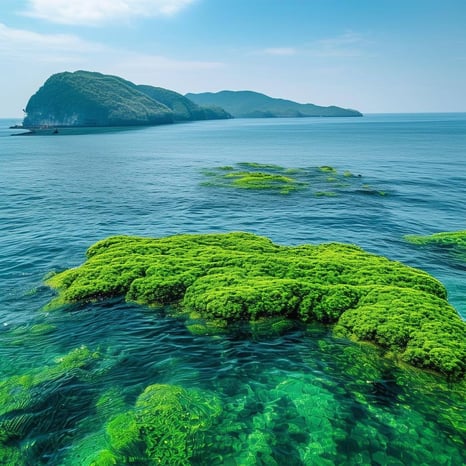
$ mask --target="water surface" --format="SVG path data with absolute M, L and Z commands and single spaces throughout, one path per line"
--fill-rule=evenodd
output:
M 120 409 L 129 409 L 146 386 L 157 383 L 197 388 L 216 394 L 224 408 L 222 416 L 208 434 L 208 446 L 192 460 L 194 464 L 464 464 L 464 398 L 437 377 L 401 368 L 374 349 L 333 338 L 330 329 L 320 326 L 298 327 L 282 335 L 255 334 L 246 329 L 215 337 L 190 335 L 182 320 L 171 317 L 163 310 L 147 309 L 118 300 L 45 312 L 41 310 L 54 295 L 43 283 L 44 275 L 82 264 L 86 248 L 98 240 L 113 234 L 160 236 L 182 233 L 245 231 L 264 235 L 281 244 L 317 243 L 335 241 L 357 244 L 372 252 L 427 270 L 446 285 L 450 301 L 464 318 L 466 314 L 465 265 L 450 257 L 404 242 L 403 235 L 465 230 L 466 114 L 371 115 L 360 118 L 235 120 L 191 123 L 118 132 L 69 135 L 11 137 L 10 121 L 0 121 L 0 368 L 2 381 L 18 375 L 43 373 L 43 367 L 54 367 L 57 358 L 82 345 L 102 355 L 86 376 L 68 376 L 44 381 L 34 400 L 17 413 L 4 414 L 0 422 L 14 424 L 19 432 L 7 445 L 20 450 L 26 464 L 83 464 L 104 442 L 102 432 L 117 408 L 98 414 L 95 403 L 112 388 Z M 205 186 L 205 170 L 246 162 L 274 164 L 289 168 L 333 167 L 340 173 L 348 170 L 374 190 L 344 190 L 336 196 L 316 196 L 311 190 L 282 194 Z

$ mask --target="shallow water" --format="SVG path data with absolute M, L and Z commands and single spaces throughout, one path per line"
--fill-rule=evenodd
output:
M 0 132 L 0 369 L 3 380 L 31 373 L 44 379 L 39 388 L 32 388 L 33 400 L 0 418 L 0 426 L 13 426 L 18 431 L 7 445 L 20 450 L 25 464 L 89 464 L 88 458 L 105 444 L 104 425 L 120 410 L 129 409 L 147 385 L 172 384 L 214 392 L 224 409 L 192 460 L 193 464 L 464 464 L 464 397 L 436 377 L 399 367 L 372 348 L 333 338 L 330 330 L 322 326 L 298 327 L 282 335 L 245 328 L 220 336 L 191 336 L 181 319 L 171 317 L 164 312 L 115 301 L 61 309 L 48 313 L 42 310 L 54 295 L 42 282 L 46 274 L 81 264 L 86 248 L 99 239 L 115 234 L 161 236 L 178 233 L 222 232 L 241 230 L 264 235 L 281 244 L 316 243 L 334 241 L 355 243 L 371 251 L 428 271 L 446 285 L 451 303 L 466 317 L 465 264 L 451 257 L 404 242 L 403 235 L 465 230 L 466 114 L 447 115 L 372 115 L 355 119 L 238 120 L 195 123 L 89 135 L 10 137 L 9 122 L 3 119 Z M 251 162 L 309 169 L 325 165 L 360 176 L 335 196 L 318 196 L 312 187 L 285 195 L 266 191 L 259 192 L 206 185 L 206 169 Z M 46 378 L 43 367 L 53 367 L 57 358 L 82 345 L 101 354 L 95 364 L 82 372 Z M 110 390 L 114 403 L 99 411 L 95 403 Z

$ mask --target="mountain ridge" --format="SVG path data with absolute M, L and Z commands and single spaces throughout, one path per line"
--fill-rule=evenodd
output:
M 265 94 L 249 90 L 236 91 L 226 90 L 217 92 L 193 93 L 185 94 L 185 97 L 200 105 L 217 105 L 224 109 L 234 117 L 241 118 L 286 117 L 359 117 L 363 114 L 356 110 L 333 106 L 324 107 L 309 103 L 302 104 L 291 100 L 271 97 Z
M 145 84 L 136 84 L 121 77 L 83 70 L 72 72 L 62 72 L 51 75 L 27 103 L 23 127 L 27 129 L 69 127 L 105 127 L 158 125 L 179 122 L 220 119 L 226 119 L 234 117 L 250 118 L 362 116 L 358 111 L 334 106 L 323 107 L 312 104 L 303 104 L 285 99 L 275 98 L 253 91 L 222 91 L 215 93 L 187 94 L 183 95 L 175 91 Z

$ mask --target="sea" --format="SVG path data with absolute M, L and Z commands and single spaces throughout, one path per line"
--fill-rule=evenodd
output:
M 50 310 L 47 306 L 56 293 L 44 284 L 49 275 L 84 263 L 86 249 L 98 240 L 117 234 L 158 237 L 186 233 L 216 233 L 243 231 L 265 236 L 282 246 L 336 242 L 356 244 L 369 251 L 426 271 L 445 284 L 449 301 L 464 320 L 466 316 L 466 264 L 448 252 L 410 244 L 405 237 L 466 229 L 466 114 L 372 114 L 359 118 L 234 119 L 128 129 L 117 128 L 85 133 L 23 136 L 8 127 L 21 122 L 14 119 L 0 119 L 0 407 L 0 465 L 187 464 L 169 457 L 152 460 L 144 443 L 114 451 L 110 424 L 120 413 L 133 412 L 139 396 L 152 384 L 175 386 L 205 394 L 221 407 L 195 443 L 189 445 L 189 464 L 202 465 L 465 465 L 466 403 L 462 389 L 437 376 L 404 365 L 373 347 L 333 337 L 331 328 L 317 324 L 298 326 L 280 335 L 236 330 L 218 335 L 192 335 L 181 318 L 173 317 L 167 309 L 146 307 L 116 299 Z M 285 193 L 272 190 L 239 189 L 217 182 L 224 167 L 241 172 L 249 167 L 307 172 L 326 166 L 330 176 L 305 189 Z M 96 355 L 92 364 L 63 372 L 61 362 L 79 349 Z M 346 183 L 336 184 L 332 176 L 345 175 Z

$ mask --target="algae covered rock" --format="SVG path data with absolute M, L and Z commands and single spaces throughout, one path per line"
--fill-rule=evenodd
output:
M 341 174 L 336 168 L 329 166 L 302 168 L 283 167 L 278 165 L 252 162 L 241 162 L 232 166 L 223 166 L 206 169 L 203 173 L 207 180 L 201 186 L 217 188 L 226 188 L 238 190 L 259 191 L 285 195 L 298 192 L 319 197 L 336 197 L 340 195 L 366 195 L 385 196 L 385 192 L 374 188 L 362 180 L 360 175 L 356 176 L 347 170 Z
M 77 382 L 89 379 L 92 371 L 96 370 L 96 366 L 101 360 L 100 353 L 92 351 L 85 346 L 81 346 L 56 359 L 54 363 L 48 366 L 33 369 L 21 375 L 15 375 L 0 381 L 0 464 L 16 465 L 27 464 L 32 464 L 26 457 L 32 450 L 24 440 L 29 435 L 37 429 L 37 418 L 47 412 L 57 392 L 61 393 L 62 399 L 60 406 L 64 409 L 70 409 L 70 404 L 81 406 L 78 402 L 74 401 L 72 396 L 66 398 L 71 389 L 70 380 Z M 79 419 L 79 414 L 75 414 L 75 419 Z
M 90 301 L 118 296 L 144 304 L 155 305 L 178 304 L 183 311 L 211 321 L 220 320 L 224 323 L 239 321 L 256 321 L 263 318 L 280 317 L 308 322 L 317 321 L 335 325 L 336 334 L 360 340 L 370 341 L 397 354 L 403 360 L 419 367 L 435 370 L 453 378 L 463 378 L 466 364 L 466 325 L 446 299 L 446 290 L 440 282 L 425 272 L 367 252 L 357 246 L 334 243 L 317 245 L 285 246 L 276 245 L 266 238 L 251 234 L 238 232 L 223 234 L 179 235 L 157 239 L 123 236 L 112 237 L 98 242 L 87 251 L 87 261 L 78 268 L 68 270 L 51 277 L 47 283 L 58 290 L 58 296 L 52 305 Z
M 161 384 L 155 384 L 147 387 L 137 400 L 134 409 L 120 414 L 111 420 L 107 425 L 106 430 L 110 445 L 112 450 L 122 457 L 129 457 L 143 461 L 149 460 L 151 464 L 180 465 L 190 465 L 190 459 L 201 451 L 205 446 L 203 442 L 203 433 L 209 429 L 223 409 L 215 396 L 193 389 L 186 389 L 180 386 Z
M 409 242 L 416 245 L 434 248 L 438 251 L 447 252 L 462 262 L 466 262 L 466 230 L 461 231 L 436 233 L 431 235 L 406 235 L 404 238 Z

